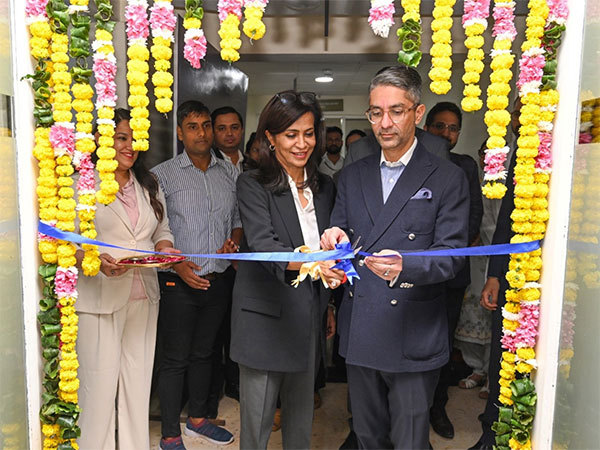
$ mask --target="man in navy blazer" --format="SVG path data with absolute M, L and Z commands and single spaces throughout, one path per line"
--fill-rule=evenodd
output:
M 322 235 L 321 246 L 329 250 L 338 242 L 359 240 L 365 252 L 375 253 L 356 264 L 360 279 L 346 290 L 339 314 L 340 354 L 346 358 L 355 432 L 361 448 L 374 449 L 398 448 L 417 449 L 429 448 L 429 412 L 440 369 L 449 359 L 448 334 L 445 301 L 445 281 L 454 278 L 464 263 L 464 258 L 411 256 L 410 252 L 426 249 L 441 249 L 467 247 L 469 195 L 466 177 L 459 167 L 428 152 L 415 137 L 415 128 L 424 115 L 425 106 L 420 104 L 421 78 L 415 70 L 403 65 L 382 70 L 371 81 L 367 115 L 378 143 L 379 151 L 346 167 L 340 175 L 336 202 L 331 218 L 331 227 Z

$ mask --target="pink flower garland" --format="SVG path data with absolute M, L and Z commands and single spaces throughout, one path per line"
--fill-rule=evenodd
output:
M 153 36 L 159 36 L 172 41 L 175 28 L 177 21 L 172 4 L 164 1 L 157 1 L 150 9 L 151 12 L 150 17 L 150 24 Z
M 464 0 L 464 11 L 462 19 L 462 23 L 465 27 L 473 23 L 480 23 L 487 27 L 487 20 L 489 16 L 489 12 L 490 0 Z
M 201 65 L 200 61 L 205 57 L 207 49 L 207 41 L 202 29 L 190 29 L 185 32 L 184 40 L 185 44 L 184 49 L 184 58 L 196 69 L 200 69 Z
M 126 29 L 128 42 L 140 40 L 146 41 L 149 35 L 149 22 L 147 12 L 147 2 L 144 0 L 130 0 L 125 9 L 125 16 L 127 23 Z
M 51 128 L 49 138 L 55 153 L 58 156 L 62 155 L 66 153 L 72 156 L 74 154 L 75 146 L 75 141 L 74 124 L 67 122 L 53 124 Z
M 94 74 L 96 81 L 95 87 L 97 96 L 96 104 L 96 108 L 99 109 L 103 106 L 115 107 L 117 99 L 115 78 L 117 69 L 115 56 L 111 53 L 102 53 L 95 51 L 93 58 L 94 62 L 93 67 Z M 105 44 L 96 41 L 93 45 L 95 49 Z
M 47 18 L 47 14 L 46 7 L 48 0 L 27 0 L 25 7 L 25 13 L 28 18 L 43 17 Z
M 79 174 L 80 176 L 78 180 L 77 187 L 79 193 L 95 193 L 95 189 L 94 164 L 91 158 L 91 154 L 87 152 L 82 152 L 80 156 L 79 165 Z
M 496 3 L 493 10 L 493 17 L 495 21 L 492 34 L 495 39 L 507 39 L 514 40 L 517 35 L 517 31 L 514 22 L 514 2 L 508 2 L 504 3 Z
M 218 5 L 218 11 L 219 21 L 222 22 L 226 19 L 229 14 L 234 14 L 241 20 L 242 14 L 242 10 L 243 2 L 236 0 L 219 0 Z
M 59 299 L 64 298 L 73 297 L 77 297 L 77 293 L 76 289 L 78 273 L 77 269 L 74 267 L 64 268 L 59 266 L 57 269 L 55 279 L 55 293 Z
M 395 9 L 393 0 L 371 0 L 371 7 L 369 11 L 369 15 L 368 22 L 375 34 L 384 38 L 388 37 L 390 28 L 394 23 L 393 16 L 395 12 Z

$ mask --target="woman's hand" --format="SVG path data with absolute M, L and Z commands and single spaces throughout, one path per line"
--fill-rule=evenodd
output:
M 366 257 L 364 261 L 367 267 L 377 276 L 387 281 L 392 281 L 402 272 L 403 264 L 402 256 L 394 250 L 385 249 L 374 254 L 375 256 Z M 395 255 L 393 256 L 381 257 L 384 255 Z
M 335 244 L 343 242 L 348 242 L 349 238 L 343 230 L 338 227 L 333 227 L 324 231 L 321 237 L 320 243 L 320 247 L 325 250 L 335 250 Z
M 105 276 L 110 277 L 116 277 L 121 275 L 128 271 L 128 268 L 126 267 L 116 265 L 116 260 L 112 256 L 107 253 L 104 253 L 99 256 L 101 263 L 100 270 Z
M 168 246 L 166 247 L 157 248 L 156 251 L 160 253 L 176 254 L 180 254 L 181 252 L 182 251 L 169 246 Z
M 330 339 L 331 338 L 335 335 L 336 331 L 336 321 L 334 308 L 330 306 L 334 306 L 332 305 L 328 305 L 327 312 L 326 335 L 326 339 Z
M 323 261 L 319 262 L 321 272 L 321 276 L 331 289 L 335 289 L 341 286 L 345 278 L 345 274 L 343 270 L 339 269 L 335 269 L 331 268 L 335 265 L 335 261 L 328 260 L 330 261 Z

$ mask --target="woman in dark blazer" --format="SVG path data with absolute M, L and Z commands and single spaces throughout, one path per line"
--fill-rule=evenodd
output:
M 231 358 L 240 364 L 240 388 L 241 426 L 240 449 L 265 449 L 269 440 L 278 394 L 282 404 L 283 448 L 309 449 L 312 428 L 314 376 L 325 338 L 323 322 L 330 293 L 319 281 L 304 280 L 296 289 L 289 284 L 298 274 L 301 263 L 267 262 L 239 262 L 233 296 Z M 256 138 L 261 142 L 259 168 L 239 175 L 237 186 L 238 201 L 245 235 L 242 250 L 246 252 L 289 252 L 305 244 L 313 250 L 319 250 L 319 236 L 328 226 L 335 195 L 332 179 L 317 172 L 317 159 L 324 144 L 324 133 L 321 110 L 313 93 L 286 91 L 276 95 L 268 102 L 260 116 Z M 329 270 L 332 262 L 322 264 L 332 288 L 339 286 L 343 273 Z M 334 334 L 333 313 L 328 315 L 328 334 Z

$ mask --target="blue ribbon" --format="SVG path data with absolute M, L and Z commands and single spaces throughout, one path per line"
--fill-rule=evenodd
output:
M 359 278 L 350 260 L 354 258 L 355 254 L 349 242 L 344 242 L 336 245 L 336 250 L 311 253 L 289 252 L 261 252 L 239 253 L 205 254 L 180 254 L 181 256 L 231 260 L 284 262 L 313 262 L 331 260 L 341 260 L 333 267 L 343 269 L 346 273 L 350 282 L 352 278 Z M 502 244 L 462 248 L 418 251 L 399 251 L 404 257 L 417 256 L 481 256 L 502 255 L 531 252 L 540 248 L 540 240 L 522 243 L 512 244 Z M 63 231 L 40 221 L 38 225 L 38 231 L 50 237 L 79 244 L 88 244 L 140 253 L 170 255 L 169 253 L 127 248 L 87 238 L 75 233 Z M 356 255 L 367 256 L 374 256 L 373 253 L 358 251 Z

